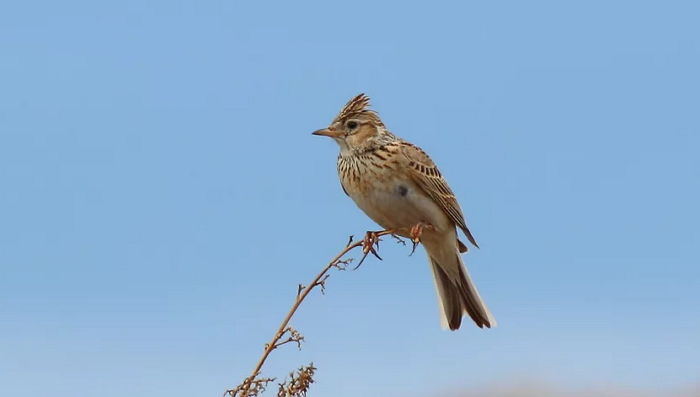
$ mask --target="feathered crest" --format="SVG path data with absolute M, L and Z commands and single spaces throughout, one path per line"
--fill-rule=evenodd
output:
M 369 108 L 369 97 L 363 93 L 362 93 L 350 99 L 335 118 L 333 123 L 347 119 L 364 113 L 371 117 L 377 124 L 383 125 L 380 120 L 376 112 L 370 109 Z

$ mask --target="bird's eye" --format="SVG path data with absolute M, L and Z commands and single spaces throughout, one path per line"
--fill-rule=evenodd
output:
M 357 128 L 359 124 L 355 121 L 349 121 L 346 125 L 348 129 L 353 130 Z

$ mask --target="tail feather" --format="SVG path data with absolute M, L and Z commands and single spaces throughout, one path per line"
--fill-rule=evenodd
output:
M 440 312 L 441 325 L 443 329 L 448 327 L 452 330 L 459 329 L 463 315 L 466 312 L 479 328 L 496 326 L 496 322 L 479 295 L 459 254 L 455 250 L 452 255 L 438 261 L 435 254 L 427 253 L 438 297 Z

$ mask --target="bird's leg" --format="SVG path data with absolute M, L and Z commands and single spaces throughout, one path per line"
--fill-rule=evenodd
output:
M 375 244 L 378 250 L 379 247 L 379 242 L 380 240 L 378 231 L 367 231 L 363 240 L 363 253 L 369 252 L 370 248 L 371 249 Z
M 409 256 L 413 254 L 419 242 L 424 229 L 434 229 L 431 225 L 421 221 L 412 227 L 409 235 L 413 244 L 411 252 Z
M 389 230 L 384 230 L 382 231 L 367 231 L 363 240 L 362 247 L 363 255 L 360 261 L 354 270 L 358 269 L 368 255 L 370 252 L 381 261 L 383 259 L 378 255 L 377 251 L 379 248 L 380 235 L 388 234 L 392 234 L 393 232 Z

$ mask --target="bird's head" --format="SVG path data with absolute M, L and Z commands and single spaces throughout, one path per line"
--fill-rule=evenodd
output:
M 313 132 L 313 135 L 326 136 L 335 140 L 339 145 L 342 153 L 362 151 L 382 144 L 385 138 L 393 136 L 387 130 L 376 112 L 369 109 L 369 98 L 364 94 L 359 94 L 350 100 L 342 109 L 328 127 Z

